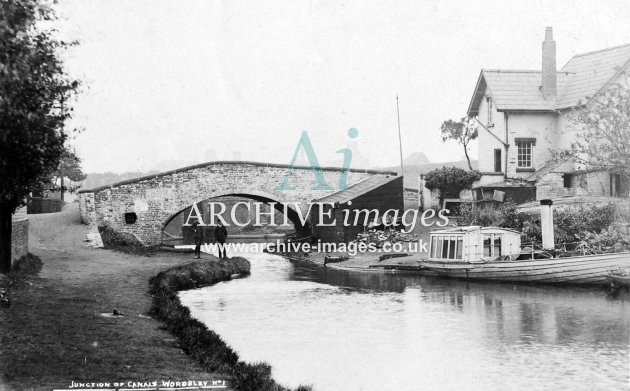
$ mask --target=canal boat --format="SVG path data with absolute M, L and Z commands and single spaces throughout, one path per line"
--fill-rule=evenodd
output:
M 563 256 L 552 251 L 530 251 L 522 253 L 520 233 L 509 229 L 494 227 L 467 226 L 431 232 L 429 247 L 429 259 L 419 262 L 421 269 L 442 276 L 464 279 L 532 283 L 561 283 L 603 285 L 608 283 L 607 277 L 615 270 L 630 268 L 630 252 L 571 256 Z
M 324 258 L 324 266 L 325 266 L 330 263 L 340 263 L 348 260 L 348 256 L 336 256 L 326 255 Z

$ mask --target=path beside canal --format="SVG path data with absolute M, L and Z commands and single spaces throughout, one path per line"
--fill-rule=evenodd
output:
M 223 375 L 204 372 L 198 364 L 182 352 L 173 336 L 161 328 L 161 323 L 146 316 L 151 304 L 151 297 L 147 294 L 149 278 L 160 271 L 192 260 L 192 255 L 158 253 L 149 257 L 126 254 L 109 250 L 86 248 L 84 242 L 87 226 L 80 224 L 77 204 L 69 204 L 61 213 L 30 215 L 30 252 L 41 258 L 43 265 L 41 272 L 13 291 L 11 308 L 0 308 L 0 390 L 42 389 L 47 390 L 69 386 L 72 382 L 95 382 L 183 380 L 206 380 L 227 379 Z M 100 313 L 111 313 L 114 308 L 127 315 L 121 317 L 102 317 Z

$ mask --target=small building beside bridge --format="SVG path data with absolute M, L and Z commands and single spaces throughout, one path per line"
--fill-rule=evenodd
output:
M 366 211 L 372 211 L 367 218 L 367 222 L 372 222 L 376 219 L 373 211 L 377 211 L 379 220 L 389 210 L 389 216 L 394 217 L 394 211 L 398 212 L 397 217 L 401 217 L 404 210 L 403 176 L 381 175 L 376 175 L 364 179 L 344 189 L 315 200 L 310 215 L 313 230 L 312 235 L 314 239 L 318 239 L 324 242 L 349 242 L 355 239 L 359 233 L 364 231 L 366 220 Z M 329 203 L 333 205 L 322 205 L 324 217 L 323 221 L 319 221 L 321 203 Z

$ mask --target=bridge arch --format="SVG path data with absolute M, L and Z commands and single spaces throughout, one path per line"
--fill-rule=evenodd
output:
M 226 191 L 227 192 L 197 201 L 194 204 L 200 204 L 204 202 L 220 199 L 224 197 L 237 197 L 246 200 L 258 202 L 269 205 L 274 202 L 275 211 L 285 214 L 285 207 L 282 201 L 272 198 L 273 194 L 257 191 L 246 193 Z M 297 235 L 301 237 L 309 235 L 311 232 L 309 217 L 304 214 L 308 211 L 295 210 L 294 205 L 286 205 L 286 212 L 287 220 L 292 223 Z M 192 203 L 170 215 L 162 224 L 162 231 L 164 232 L 169 224 L 175 219 L 179 217 L 192 207 Z M 230 211 L 228 208 L 222 216 L 230 221 Z M 276 221 L 275 224 L 280 225 L 285 221 Z M 212 225 L 211 221 L 203 221 L 207 225 Z M 183 215 L 181 220 L 186 221 L 187 216 Z M 302 224 L 302 220 L 305 220 L 305 224 Z

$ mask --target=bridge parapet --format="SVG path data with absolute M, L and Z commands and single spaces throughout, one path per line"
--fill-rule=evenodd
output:
M 290 203 L 299 202 L 305 213 L 309 202 L 338 190 L 339 178 L 343 172 L 341 168 L 329 167 L 321 168 L 327 182 L 335 190 L 315 190 L 317 183 L 312 168 L 300 166 L 292 167 L 289 183 L 296 190 L 277 190 L 283 181 L 289 167 L 288 165 L 247 162 L 220 161 L 201 164 L 121 182 L 89 190 L 79 191 L 79 199 L 82 222 L 89 225 L 94 229 L 106 225 L 115 230 L 133 235 L 145 245 L 156 245 L 160 243 L 163 226 L 173 215 L 194 204 L 210 198 L 228 195 L 238 195 L 254 199 Z M 383 171 L 349 169 L 347 173 L 347 184 L 350 185 L 370 176 L 377 175 L 397 175 L 393 172 Z M 125 220 L 125 214 L 134 213 L 137 219 L 132 223 Z

